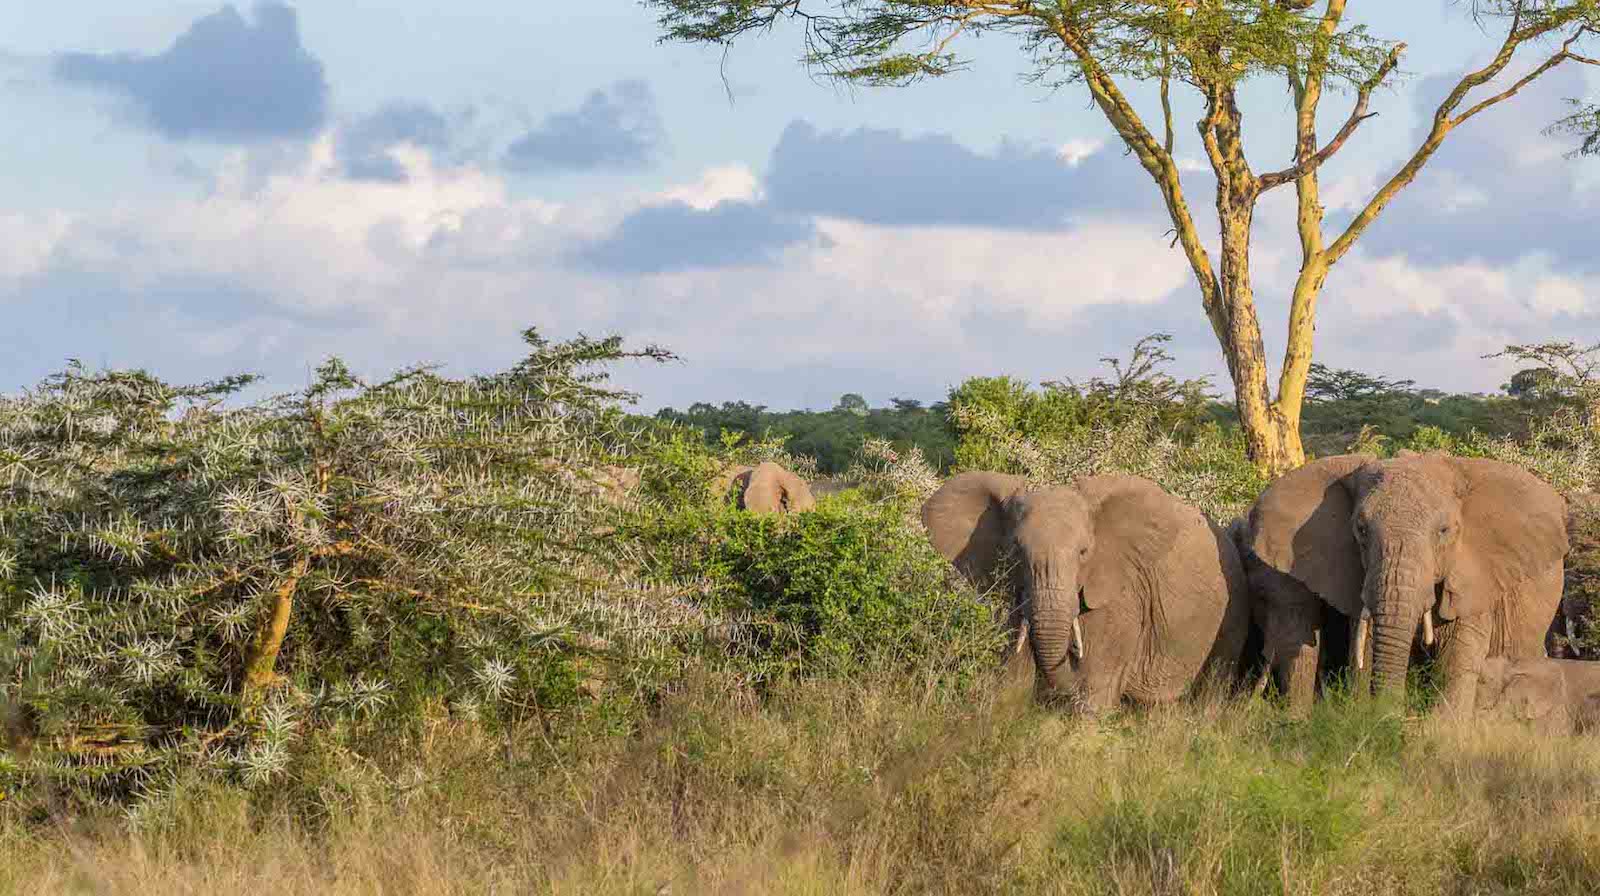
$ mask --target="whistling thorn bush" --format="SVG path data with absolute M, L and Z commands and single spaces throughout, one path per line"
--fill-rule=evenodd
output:
M 629 425 L 620 407 L 634 396 L 605 386 L 606 367 L 624 359 L 666 359 L 661 350 L 625 351 L 617 339 L 549 342 L 528 330 L 529 356 L 507 372 L 454 380 L 417 367 L 369 384 L 333 359 L 303 391 L 245 403 L 240 394 L 249 376 L 178 387 L 138 371 L 90 372 L 77 364 L 0 405 L 0 628 L 14 636 L 3 694 L 41 750 L 16 766 L 23 781 L 56 779 L 92 798 L 126 796 L 161 769 L 194 762 L 260 782 L 284 769 L 289 743 L 275 700 L 303 706 L 309 720 L 368 719 L 412 709 L 431 695 L 472 699 L 487 656 L 505 657 L 492 686 L 508 713 L 536 701 L 542 712 L 559 712 L 573 701 L 574 631 L 607 637 L 623 610 L 590 606 L 628 576 L 606 535 L 623 511 L 593 494 L 587 471 L 634 459 L 645 436 Z M 629 606 L 640 627 L 669 627 L 681 620 Z

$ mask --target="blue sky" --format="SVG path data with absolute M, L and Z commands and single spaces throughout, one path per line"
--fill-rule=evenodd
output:
M 521 327 L 535 324 L 552 336 L 612 332 L 678 350 L 685 363 L 623 376 L 649 406 L 740 398 L 779 407 L 826 406 L 841 392 L 934 399 L 967 375 L 1008 373 L 1032 380 L 1093 375 L 1100 361 L 1152 330 L 1171 331 L 1181 370 L 1222 377 L 1217 352 L 1180 254 L 1168 248 L 1154 189 L 1075 88 L 1051 94 L 1021 82 L 1022 57 L 999 35 L 968 46 L 970 72 L 908 89 L 846 91 L 812 79 L 796 65 L 798 35 L 784 28 L 730 52 L 658 43 L 651 13 L 628 0 L 565 5 L 558 22 L 539 0 L 301 0 L 231 5 L 185 0 L 63 0 L 0 7 L 0 77 L 7 113 L 0 120 L 0 302 L 20 341 L 0 356 L 0 389 L 30 385 L 72 357 L 190 380 L 245 369 L 292 388 L 321 357 L 336 352 L 372 374 L 424 359 L 463 373 L 514 361 Z M 1561 337 L 1600 341 L 1600 162 L 1563 160 L 1564 143 L 1539 135 L 1569 95 L 1598 93 L 1594 77 L 1573 69 L 1465 126 L 1329 279 L 1318 329 L 1319 358 L 1449 389 L 1494 390 L 1508 371 L 1478 357 L 1509 342 Z M 1445 0 L 1420 0 L 1372 15 L 1374 31 L 1409 41 L 1404 84 L 1373 99 L 1377 113 L 1324 172 L 1330 218 L 1347 215 L 1417 142 L 1417 128 L 1452 73 L 1483 58 L 1491 42 Z M 1254 261 L 1269 353 L 1281 347 L 1284 295 L 1297 265 L 1286 189 L 1264 205 Z M 1287 101 L 1276 85 L 1257 85 L 1245 97 L 1258 170 L 1287 162 Z M 1210 187 L 1199 170 L 1190 175 L 1191 202 L 1204 211 Z M 1345 115 L 1347 96 L 1324 103 L 1330 125 Z M 1153 114 L 1154 96 L 1135 89 L 1135 100 Z

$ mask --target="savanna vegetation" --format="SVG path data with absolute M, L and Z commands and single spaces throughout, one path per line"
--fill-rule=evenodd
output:
M 937 405 L 746 418 L 744 428 L 628 412 L 631 396 L 606 385 L 609 370 L 671 357 L 611 340 L 550 341 L 530 330 L 526 360 L 506 371 L 456 380 L 422 367 L 369 383 L 332 360 L 302 392 L 247 403 L 244 377 L 176 386 L 139 371 L 67 370 L 0 402 L 0 618 L 5 750 L 0 755 L 0 891 L 105 892 L 878 892 L 1591 892 L 1600 882 L 1600 745 L 1491 724 L 1445 726 L 1416 711 L 1430 699 L 1424 675 L 1404 717 L 1337 693 L 1303 717 L 1212 682 L 1181 705 L 1090 722 L 1035 707 L 1017 669 L 1003 666 L 995 597 L 967 588 L 926 542 L 916 511 L 947 469 L 999 468 L 1050 481 L 1103 469 L 1139 472 L 1224 521 L 1246 508 L 1264 483 L 1238 426 L 1218 410 L 1206 383 L 1169 376 L 1163 338 L 1152 336 L 1087 384 L 968 380 Z M 1558 344 L 1508 349 L 1527 364 L 1504 398 L 1431 396 L 1405 384 L 1326 370 L 1327 439 L 1385 453 L 1409 446 L 1512 459 L 1573 493 L 1594 490 L 1600 446 L 1591 425 L 1592 353 Z M 858 424 L 842 488 L 804 515 L 752 516 L 711 489 L 723 466 L 772 458 L 813 477 L 818 466 L 774 420 Z M 1568 600 L 1583 604 L 1599 580 L 1592 539 L 1575 556 Z M 1580 613 L 1573 648 L 1596 656 L 1596 632 Z

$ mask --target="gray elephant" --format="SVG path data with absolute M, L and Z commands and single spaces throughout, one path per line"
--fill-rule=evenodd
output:
M 1480 674 L 1476 698 L 1476 709 L 1481 713 L 1498 715 L 1530 723 L 1543 734 L 1583 733 L 1600 730 L 1600 662 L 1544 658 L 1513 660 L 1502 657 L 1492 657 L 1485 661 Z
M 922 505 L 922 520 L 936 549 L 978 587 L 1007 587 L 1012 602 L 1010 624 L 1018 631 L 1017 650 L 1031 643 L 1038 687 L 1045 697 L 1064 697 L 1079 709 L 1098 713 L 1126 700 L 1140 705 L 1167 702 L 1180 697 L 1207 668 L 1231 676 L 1247 635 L 1249 606 L 1243 571 L 1232 541 L 1199 512 L 1145 479 L 1126 476 L 1090 476 L 1067 486 L 1033 489 L 1020 477 L 988 472 L 966 472 L 950 479 Z
M 714 493 L 720 498 L 728 493 L 730 489 L 738 487 L 737 506 L 755 513 L 787 513 L 802 512 L 814 509 L 817 503 L 806 482 L 779 464 L 768 461 L 755 466 L 735 466 L 724 470 L 713 485 Z
M 1312 699 L 1324 642 L 1348 639 L 1348 657 L 1359 671 L 1370 665 L 1373 690 L 1392 695 L 1402 691 L 1415 643 L 1436 653 L 1445 681 L 1444 702 L 1457 710 L 1472 708 L 1477 673 L 1488 656 L 1543 657 L 1544 639 L 1562 594 L 1564 558 L 1568 548 L 1565 501 L 1556 491 L 1519 467 L 1496 461 L 1404 452 L 1388 461 L 1361 454 L 1316 460 L 1275 480 L 1252 507 L 1243 535 L 1244 557 L 1267 656 L 1279 685 L 1294 705 L 1303 706 Z

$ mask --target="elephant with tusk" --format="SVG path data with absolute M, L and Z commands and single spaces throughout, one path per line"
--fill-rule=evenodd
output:
M 1033 489 L 1020 477 L 988 472 L 966 472 L 949 479 L 922 507 L 922 519 L 934 546 L 979 588 L 1004 587 L 1009 593 L 1016 654 L 1031 647 L 1040 691 L 1095 713 L 1124 701 L 1148 705 L 1178 699 L 1207 668 L 1232 676 L 1250 624 L 1245 578 L 1232 539 L 1197 511 L 1143 478 L 1093 475 L 1066 486 Z
M 1256 612 L 1278 683 L 1296 706 L 1312 700 L 1325 638 L 1338 618 L 1350 625 L 1349 665 L 1371 676 L 1373 690 L 1390 695 L 1402 691 L 1415 644 L 1436 655 L 1445 679 L 1444 702 L 1454 711 L 1471 710 L 1478 671 L 1488 656 L 1539 657 L 1562 592 L 1564 559 L 1568 549 L 1566 502 L 1554 489 L 1520 468 L 1500 461 L 1405 452 L 1385 461 L 1369 455 L 1345 455 L 1316 460 L 1275 480 L 1251 509 L 1242 544 Z

